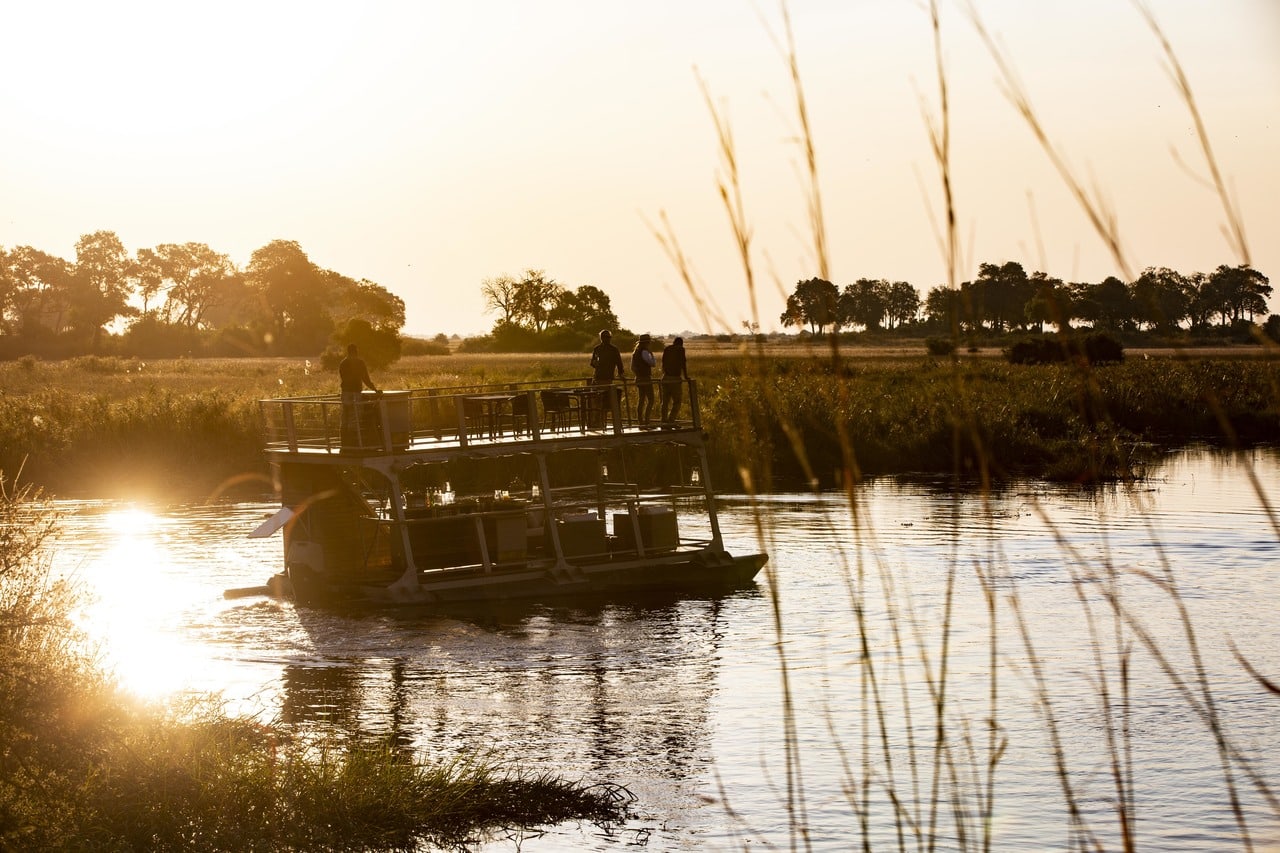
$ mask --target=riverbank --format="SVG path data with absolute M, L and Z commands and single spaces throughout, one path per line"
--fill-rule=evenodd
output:
M 355 742 L 301 738 L 284 724 L 227 716 L 215 697 L 177 707 L 153 707 L 124 694 L 100 668 L 76 620 L 82 591 L 68 580 L 52 578 L 48 551 L 59 524 L 53 508 L 29 488 L 15 488 L 7 479 L 0 493 L 0 723 L 0 849 L 75 850 L 310 850 L 325 849 L 416 850 L 423 845 L 464 846 L 494 830 L 580 820 L 608 823 L 624 818 L 630 798 L 622 788 L 571 781 L 479 756 L 427 765 L 395 740 L 366 737 Z
M 830 349 L 793 347 L 786 353 L 712 344 L 690 349 L 691 374 L 698 382 L 704 421 L 712 434 L 713 472 L 723 489 L 828 486 L 863 476 L 925 472 L 975 478 L 1023 475 L 1055 480 L 1094 481 L 1138 476 L 1149 455 L 1197 441 L 1223 447 L 1280 440 L 1280 362 L 1259 346 L 1233 352 L 1178 350 L 1133 355 L 1121 364 L 1089 369 L 1069 365 L 1013 366 L 985 351 L 949 360 L 878 348 L 843 349 L 834 360 Z M 336 378 L 305 359 L 138 360 L 84 357 L 64 362 L 24 361 L 0 363 L 0 467 L 63 496 L 162 496 L 167 492 L 214 494 L 233 488 L 261 492 L 271 488 L 261 456 L 256 401 L 268 396 L 332 393 Z M 420 388 L 541 379 L 582 380 L 585 355 L 539 354 L 426 356 L 404 359 L 376 377 L 381 388 Z

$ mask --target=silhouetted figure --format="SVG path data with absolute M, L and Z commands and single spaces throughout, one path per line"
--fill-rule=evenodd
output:
M 346 445 L 363 446 L 361 410 L 362 406 L 362 391 L 365 386 L 381 395 L 381 391 L 375 385 L 370 377 L 366 363 L 359 357 L 357 345 L 352 343 L 347 346 L 347 355 L 339 364 L 340 387 L 342 404 L 341 409 L 341 444 Z
M 656 363 L 655 358 L 650 349 L 651 336 L 647 333 L 640 336 L 631 355 L 631 367 L 637 387 L 637 416 L 643 429 L 648 427 L 654 402 L 652 371 Z
M 593 370 L 592 385 L 611 386 L 615 373 L 618 379 L 626 379 L 620 350 L 610 342 L 612 336 L 610 330 L 602 330 L 599 334 L 600 342 L 593 350 L 590 364 Z M 602 391 L 590 415 L 590 422 L 593 428 L 603 427 L 605 414 L 612 407 L 612 393 L 610 389 Z
M 682 337 L 677 336 L 662 352 L 662 380 L 661 391 L 662 395 L 661 406 L 662 420 L 665 425 L 673 425 L 678 416 L 683 394 L 683 383 L 689 379 L 686 356 Z

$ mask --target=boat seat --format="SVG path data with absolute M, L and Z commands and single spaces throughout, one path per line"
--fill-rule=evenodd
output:
M 529 394 L 521 391 L 511 400 L 511 412 L 512 430 L 517 436 L 526 432 L 532 434 L 532 427 L 530 413 L 531 398 Z
M 570 395 L 549 390 L 543 390 L 540 394 L 544 413 L 549 428 L 553 431 L 570 428 L 572 424 L 572 411 L 574 407 L 574 398 Z

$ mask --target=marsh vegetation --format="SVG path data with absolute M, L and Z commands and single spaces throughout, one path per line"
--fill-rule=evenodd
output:
M 717 483 L 725 489 L 830 486 L 843 482 L 846 467 L 854 477 L 903 473 L 956 474 L 966 479 L 1026 475 L 1089 482 L 1139 476 L 1154 454 L 1195 440 L 1225 446 L 1271 440 L 1280 434 L 1280 359 L 1201 357 L 1179 352 L 1090 369 L 1071 364 L 1011 365 L 996 357 L 964 356 L 952 361 L 892 350 L 840 353 L 796 347 L 756 351 L 752 345 L 694 346 L 690 347 L 691 373 L 698 382 L 704 420 L 716 440 L 711 447 Z M 61 362 L 0 362 L 5 404 L 0 410 L 0 466 L 61 495 L 210 494 L 232 486 L 260 493 L 267 486 L 256 401 L 264 397 L 334 392 L 335 376 L 302 359 L 138 360 L 91 357 Z M 536 354 L 423 356 L 403 359 L 377 376 L 382 388 L 425 388 L 552 379 L 583 381 L 585 355 Z

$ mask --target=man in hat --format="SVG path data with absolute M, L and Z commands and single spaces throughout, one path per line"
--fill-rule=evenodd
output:
M 650 334 L 645 333 L 640 335 L 631 356 L 631 368 L 635 378 L 637 390 L 637 416 L 643 429 L 648 429 L 654 402 L 652 372 L 656 360 L 650 349 Z

